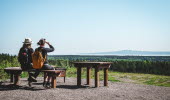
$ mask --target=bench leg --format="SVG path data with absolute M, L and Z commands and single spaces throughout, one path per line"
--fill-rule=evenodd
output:
M 14 85 L 19 85 L 20 75 L 16 74 L 15 76 L 14 74 Z
M 52 87 L 50 88 L 56 88 L 56 76 L 52 76 L 52 80 L 51 81 Z
M 11 72 L 10 77 L 10 82 L 13 82 L 14 80 L 14 76 Z
M 65 82 L 65 76 L 64 78 L 64 84 Z

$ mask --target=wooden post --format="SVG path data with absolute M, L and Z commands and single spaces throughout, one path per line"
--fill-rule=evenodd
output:
M 56 88 L 56 76 L 54 75 L 52 75 L 52 83 L 51 81 L 52 85 L 52 88 Z
M 80 87 L 81 85 L 81 67 L 79 65 L 77 68 L 77 86 Z
M 89 67 L 87 67 L 87 85 L 90 85 L 91 81 L 90 82 L 91 78 L 91 68 Z
M 17 74 L 15 75 L 14 76 L 14 85 L 19 85 L 20 76 Z
M 104 68 L 104 86 L 108 86 L 108 68 Z
M 98 66 L 95 66 L 95 87 L 99 87 L 99 70 Z
M 14 76 L 11 72 L 10 77 L 10 82 L 14 82 Z

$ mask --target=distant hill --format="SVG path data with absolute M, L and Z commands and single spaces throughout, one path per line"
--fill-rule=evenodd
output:
M 151 51 L 141 51 L 127 50 L 124 50 L 120 51 L 116 51 L 108 52 L 104 52 L 90 53 L 81 53 L 83 54 L 87 55 L 85 54 L 90 55 L 117 55 L 126 56 L 124 55 L 128 56 L 126 55 L 132 56 L 130 55 L 134 56 L 132 55 L 137 56 L 170 56 L 170 52 L 161 52 L 157 51 L 159 52 Z

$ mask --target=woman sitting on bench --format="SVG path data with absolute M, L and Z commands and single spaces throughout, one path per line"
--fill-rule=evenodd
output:
M 32 57 L 31 56 L 34 51 L 31 46 L 32 42 L 33 41 L 29 38 L 26 38 L 24 42 L 23 41 L 23 46 L 20 48 L 18 56 L 18 60 L 21 66 L 23 72 L 24 71 L 28 71 L 29 76 L 28 80 L 30 85 L 30 82 L 36 82 L 35 77 L 33 77 L 33 73 L 31 72 L 33 68 L 32 65 Z

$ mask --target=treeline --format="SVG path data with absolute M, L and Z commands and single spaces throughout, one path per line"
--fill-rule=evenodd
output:
M 170 62 L 166 61 L 113 61 L 113 63 L 110 69 L 114 71 L 126 72 L 139 73 L 157 74 L 162 75 L 170 75 Z
M 170 56 L 123 56 L 107 55 L 50 55 L 50 58 L 53 59 L 64 59 L 64 60 L 66 59 L 72 61 L 78 61 L 80 60 L 85 61 L 83 60 L 90 61 L 116 61 L 120 60 L 119 61 L 123 60 L 127 61 L 131 60 L 129 61 L 170 61 Z
M 121 57 L 119 58 L 123 58 L 123 60 L 119 59 L 113 59 L 105 57 L 95 56 L 63 56 L 51 56 L 49 62 L 54 65 L 62 67 L 72 66 L 70 67 L 74 66 L 72 62 L 77 61 L 101 61 L 111 62 L 113 63 L 111 67 L 110 66 L 110 70 L 115 71 L 124 72 L 141 73 L 157 74 L 162 75 L 170 75 L 170 59 L 169 61 L 165 60 L 166 61 L 162 60 L 158 61 L 152 60 L 142 60 L 138 58 L 138 60 L 131 60 L 131 58 L 127 59 L 124 59 L 129 57 Z M 151 58 L 154 59 L 167 59 L 170 57 L 166 56 L 157 57 L 152 56 L 148 56 L 147 59 Z
M 7 54 L 0 54 L 0 69 L 8 67 L 19 66 L 19 63 L 17 59 L 17 56 L 15 56 Z

